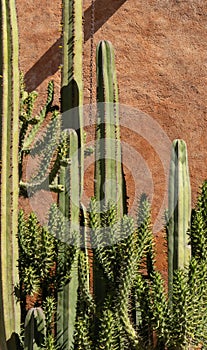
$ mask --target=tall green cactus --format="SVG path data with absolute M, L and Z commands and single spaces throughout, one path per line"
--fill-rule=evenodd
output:
M 100 203 L 100 210 L 102 210 L 111 201 L 116 202 L 118 215 L 120 217 L 126 212 L 124 180 L 123 175 L 120 136 L 118 100 L 118 91 L 114 58 L 114 51 L 111 43 L 107 41 L 100 41 L 97 47 L 96 59 L 97 69 L 97 93 L 98 113 L 96 131 L 95 173 L 95 197 Z
M 90 223 L 92 231 L 92 235 L 96 234 L 97 230 L 102 232 L 103 245 L 111 244 L 110 239 L 105 244 L 104 239 L 107 239 L 108 231 L 113 231 L 114 217 L 120 219 L 126 210 L 125 201 L 124 180 L 123 176 L 120 137 L 118 101 L 118 90 L 116 76 L 113 47 L 111 43 L 107 41 L 102 41 L 98 43 L 96 54 L 97 76 L 97 102 L 98 112 L 96 126 L 95 170 L 95 187 L 94 189 L 96 201 L 92 200 L 90 210 Z M 97 304 L 97 313 L 99 314 L 107 293 L 107 280 L 102 267 L 96 255 L 97 250 L 94 246 L 93 276 L 94 280 L 94 288 L 95 300 Z M 110 213 L 113 213 L 108 222 L 103 222 L 102 217 Z M 112 204 L 113 210 L 109 208 L 111 203 L 116 203 L 115 208 Z M 94 242 L 95 246 L 100 243 Z
M 62 0 L 63 14 L 62 13 L 63 23 L 63 50 L 61 96 L 61 110 L 63 114 L 63 129 L 71 128 L 76 130 L 78 136 L 79 158 L 80 166 L 79 170 L 80 174 L 80 186 L 81 192 L 83 187 L 83 180 L 84 150 L 83 145 L 84 141 L 83 122 L 83 82 L 82 71 L 83 49 L 83 33 L 82 12 L 83 14 L 82 5 L 82 0 Z
M 191 191 L 189 173 L 188 165 L 187 148 L 185 142 L 178 139 L 173 141 L 170 166 L 169 183 L 168 212 L 168 223 L 167 227 L 168 241 L 168 274 L 169 292 L 169 296 L 172 294 L 173 278 L 174 271 L 179 268 L 183 268 L 188 264 L 191 253 L 190 252 L 190 247 L 188 241 L 189 239 L 187 233 L 190 225 L 191 205 Z
M 71 238 L 74 232 L 79 233 L 80 198 L 79 183 L 78 153 L 78 137 L 76 131 L 72 129 L 63 131 L 63 137 L 65 137 L 68 148 L 68 153 L 60 168 L 60 184 L 64 186 L 64 190 L 59 195 L 59 208 L 66 220 L 66 227 L 65 234 L 62 238 L 66 244 L 72 244 Z M 78 281 L 78 250 L 71 269 L 71 279 L 63 288 L 63 290 L 58 293 L 58 313 L 57 330 L 58 334 L 61 334 L 60 343 L 62 346 L 67 344 L 69 350 L 73 343 L 73 339 L 76 316 Z
M 62 164 L 60 168 L 60 184 L 65 185 L 65 190 L 59 194 L 59 207 L 66 219 L 68 219 L 68 230 L 66 235 L 70 235 L 74 231 L 79 232 L 80 198 L 83 187 L 84 165 L 84 154 L 83 143 L 84 139 L 83 126 L 83 91 L 82 68 L 83 33 L 82 26 L 82 0 L 62 0 L 63 10 L 63 57 L 61 97 L 62 127 L 68 137 L 69 157 L 71 163 L 67 167 Z M 60 344 L 69 348 L 72 346 L 75 326 L 76 316 L 78 281 L 78 254 L 72 266 L 71 275 L 71 280 L 58 295 L 58 309 L 59 319 L 57 325 L 57 331 L 63 335 L 60 338 Z M 68 169 L 69 174 L 66 173 Z M 65 238 L 67 243 L 67 236 Z
M 1 6 L 1 73 L 2 81 L 0 102 L 1 106 L 1 225 L 0 248 L 0 346 L 1 350 L 12 349 L 17 349 L 17 336 L 20 330 L 20 305 L 18 304 L 14 294 L 14 289 L 18 282 L 18 270 L 17 266 L 18 254 L 17 227 L 18 227 L 18 141 L 19 93 L 19 78 L 18 55 L 18 36 L 15 1 L 13 0 L 1 0 Z

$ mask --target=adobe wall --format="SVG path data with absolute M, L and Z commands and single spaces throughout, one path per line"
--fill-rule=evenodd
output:
M 119 85 L 120 103 L 127 106 L 125 118 L 130 121 L 129 113 L 132 107 L 137 109 L 132 111 L 137 119 L 137 110 L 143 112 L 147 117 L 147 125 L 142 126 L 138 133 L 129 125 L 128 129 L 122 118 L 122 138 L 126 145 L 134 152 L 140 154 L 140 169 L 136 167 L 132 160 L 128 162 L 127 157 L 124 153 L 124 159 L 129 199 L 130 204 L 134 201 L 135 185 L 134 177 L 138 177 L 140 186 L 144 185 L 145 178 L 151 176 L 153 186 L 151 190 L 153 197 L 153 216 L 155 218 L 163 201 L 164 193 L 166 189 L 166 178 L 163 170 L 162 157 L 158 152 L 165 152 L 163 149 L 159 150 L 159 145 L 166 146 L 166 152 L 169 156 L 167 137 L 171 140 L 182 137 L 186 142 L 188 147 L 193 203 L 196 197 L 199 186 L 207 176 L 207 134 L 206 130 L 207 120 L 207 90 L 206 86 L 207 78 L 207 16 L 207 2 L 203 0 L 184 1 L 180 0 L 95 0 L 95 29 L 94 40 L 95 44 L 102 39 L 110 40 L 114 44 L 116 56 L 117 73 Z M 57 100 L 60 86 L 60 74 L 58 67 L 60 63 L 59 34 L 59 25 L 61 18 L 61 0 L 17 0 L 20 40 L 20 65 L 25 74 L 28 88 L 38 90 L 43 97 L 47 82 L 52 76 L 56 83 Z M 85 20 L 84 69 L 85 103 L 89 103 L 89 81 L 90 69 L 89 65 L 90 47 L 90 1 L 84 0 Z M 92 186 L 93 181 L 87 176 L 86 186 Z M 163 246 L 157 249 L 161 254 Z M 95 97 L 95 86 L 93 92 L 93 101 Z M 157 233 L 158 241 L 162 233 Z M 155 125 L 152 121 L 160 123 Z M 93 63 L 93 73 L 95 68 Z

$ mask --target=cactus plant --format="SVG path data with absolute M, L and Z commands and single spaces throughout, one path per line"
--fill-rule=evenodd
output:
M 81 250 L 79 254 L 78 263 L 78 273 L 79 283 L 78 292 L 77 311 L 76 322 L 75 326 L 74 339 L 74 350 L 84 349 L 86 350 L 90 350 L 93 348 L 92 339 L 91 324 L 93 313 L 94 306 L 91 294 L 89 288 L 89 274 L 88 257 L 85 250 Z
M 83 188 L 84 160 L 84 150 L 83 145 L 84 141 L 83 120 L 83 82 L 82 71 L 83 47 L 82 0 L 76 0 L 72 1 L 68 0 L 62 0 L 62 6 L 63 10 L 62 15 L 63 26 L 62 41 L 63 51 L 62 68 L 61 99 L 61 108 L 63 123 L 63 130 L 70 128 L 76 130 L 78 137 L 79 160 L 80 168 L 79 166 L 80 178 L 80 191 L 81 193 Z
M 66 167 L 62 164 L 60 168 L 60 184 L 64 186 L 64 191 L 59 193 L 59 207 L 63 214 L 68 220 L 68 230 L 67 235 L 69 235 L 74 231 L 79 231 L 80 198 L 83 187 L 83 180 L 84 152 L 83 143 L 84 139 L 83 124 L 83 92 L 82 69 L 82 46 L 83 42 L 82 19 L 82 1 L 77 0 L 73 1 L 63 0 L 62 4 L 63 10 L 62 18 L 63 18 L 63 58 L 62 73 L 61 96 L 62 127 L 69 142 L 71 164 Z M 73 343 L 74 330 L 76 317 L 77 291 L 78 287 L 78 253 L 72 267 L 71 278 L 70 282 L 58 293 L 58 312 L 59 318 L 57 324 L 57 329 L 58 333 L 62 333 L 60 340 L 61 345 L 71 347 Z
M 93 236 L 100 232 L 102 236 L 101 242 L 93 242 L 94 247 L 99 247 L 99 253 L 107 250 L 105 246 L 116 244 L 111 242 L 110 234 L 113 234 L 113 227 L 117 218 L 121 218 L 126 211 L 126 206 L 124 188 L 124 181 L 122 167 L 119 121 L 118 100 L 118 90 L 116 76 L 113 47 L 111 43 L 107 41 L 102 41 L 97 45 L 96 56 L 97 84 L 97 108 L 98 110 L 96 126 L 95 161 L 95 172 L 94 176 L 95 180 L 94 192 L 96 201 L 91 200 L 91 206 L 89 210 L 90 214 L 90 223 Z M 103 303 L 106 297 L 107 287 L 107 281 L 105 277 L 105 273 L 102 265 L 97 257 L 97 249 L 94 249 L 94 264 L 93 272 L 95 300 L 97 303 L 97 312 L 100 313 L 100 307 Z M 107 216 L 108 223 L 102 219 Z M 110 221 L 110 212 L 112 215 Z M 103 243 L 104 247 L 100 248 Z
M 38 95 L 35 90 L 29 93 L 25 90 L 23 74 L 21 77 L 21 92 L 20 97 L 21 101 L 20 106 L 20 143 L 19 148 L 22 153 L 26 152 L 30 150 L 31 146 L 34 141 L 36 136 L 44 122 L 46 117 L 51 110 L 54 94 L 54 85 L 53 81 L 49 81 L 47 89 L 47 99 L 45 105 L 41 110 L 39 114 L 34 116 L 32 114 L 34 106 L 35 101 Z M 31 128 L 29 133 L 27 133 L 29 125 L 34 126 Z
M 129 307 L 129 303 L 132 307 L 131 300 L 132 291 L 135 286 L 139 268 L 144 254 L 146 254 L 151 240 L 149 237 L 150 233 L 149 229 L 145 232 L 136 230 L 132 218 L 125 216 L 119 221 L 115 206 L 112 204 L 107 207 L 104 213 L 100 216 L 98 210 L 98 204 L 93 197 L 90 206 L 89 213 L 93 247 L 94 261 L 94 297 L 96 305 L 95 318 L 95 334 L 94 343 L 97 348 L 105 346 L 107 348 L 113 347 L 119 349 L 140 349 L 140 340 L 132 321 L 133 311 Z M 109 338 L 109 334 L 113 335 L 113 339 Z M 97 273 L 96 268 L 100 274 Z
M 54 186 L 54 180 L 57 176 L 61 154 L 60 134 L 61 130 L 61 119 L 58 111 L 58 107 L 53 105 L 54 85 L 53 81 L 48 82 L 47 95 L 47 99 L 44 106 L 37 115 L 33 115 L 34 104 L 38 94 L 34 91 L 29 93 L 25 90 L 23 78 L 22 78 L 20 100 L 20 125 L 19 148 L 19 169 L 20 191 L 20 195 L 31 196 L 36 190 L 44 188 L 54 190 L 58 190 L 57 186 Z M 22 174 L 24 155 L 28 154 L 33 158 L 38 159 L 38 166 L 36 165 L 33 172 L 28 179 L 28 174 L 23 174 L 26 175 L 26 181 L 22 181 Z M 44 122 L 50 113 L 50 120 L 44 128 L 43 125 Z M 56 153 L 57 154 L 55 163 L 52 162 Z
M 207 257 L 206 255 L 207 245 L 207 181 L 205 180 L 202 185 L 200 191 L 195 209 L 192 210 L 191 221 L 190 239 L 192 250 L 192 256 L 196 258 L 198 261 L 203 262 L 201 261 L 206 261 Z
M 118 90 L 116 76 L 114 57 L 114 53 L 112 45 L 109 41 L 101 41 L 97 46 L 96 58 L 97 72 L 97 106 L 98 110 L 96 130 L 95 172 L 95 196 L 100 204 L 100 212 L 109 202 L 113 201 L 117 206 L 118 216 L 121 217 L 126 211 L 126 194 L 122 166 L 122 160 L 120 138 L 119 116 L 118 103 Z
M 168 212 L 167 236 L 168 242 L 168 281 L 169 295 L 171 297 L 173 281 L 173 274 L 176 269 L 183 268 L 188 264 L 190 256 L 190 250 L 188 234 L 187 233 L 190 227 L 191 203 L 191 191 L 189 174 L 188 163 L 187 150 L 185 142 L 178 139 L 173 141 L 170 166 L 169 183 Z
M 74 244 L 70 239 L 75 232 L 79 234 L 80 198 L 79 179 L 78 156 L 78 139 L 76 131 L 72 129 L 63 131 L 66 138 L 66 143 L 68 147 L 68 154 L 66 154 L 65 161 L 62 161 L 60 168 L 60 184 L 64 187 L 63 191 L 59 193 L 59 208 L 66 220 L 66 225 L 65 236 L 61 237 L 66 244 Z M 78 250 L 71 269 L 71 280 L 64 286 L 62 291 L 59 291 L 58 296 L 57 313 L 58 311 L 57 331 L 63 335 L 60 338 L 60 344 L 65 345 L 67 344 L 68 348 L 72 347 L 76 315 L 77 296 L 78 284 Z M 76 242 L 79 247 L 80 242 L 80 238 L 78 238 L 78 242 Z
M 188 170 L 186 145 L 183 140 L 174 140 L 172 150 L 169 186 L 169 220 L 167 224 L 169 264 L 169 305 L 160 274 L 155 270 L 155 256 L 153 248 L 153 238 L 150 226 L 150 207 L 143 195 L 136 228 L 132 219 L 123 215 L 126 211 L 126 194 L 123 174 L 119 124 L 118 95 L 113 48 L 109 41 L 101 41 L 97 47 L 97 95 L 98 111 L 96 137 L 95 170 L 95 197 L 91 201 L 89 214 L 93 251 L 93 287 L 95 307 L 89 290 L 88 237 L 87 211 L 80 202 L 83 186 L 83 176 L 82 53 L 82 1 L 63 0 L 63 67 L 61 96 L 62 122 L 62 133 L 56 136 L 56 130 L 60 130 L 60 119 L 57 110 L 51 107 L 53 98 L 53 82 L 49 83 L 47 101 L 38 118 L 31 116 L 36 95 L 35 91 L 28 94 L 22 90 L 20 105 L 20 136 L 18 140 L 19 79 L 18 75 L 16 22 L 14 0 L 1 0 L 2 40 L 1 60 L 3 81 L 1 95 L 2 114 L 1 143 L 2 170 L 1 175 L 1 240 L 0 317 L 0 346 L 2 350 L 17 350 L 19 344 L 20 320 L 20 309 L 15 299 L 14 290 L 18 283 L 17 262 L 19 262 L 21 303 L 25 309 L 26 295 L 40 294 L 45 314 L 40 307 L 29 309 L 25 320 L 24 349 L 56 348 L 71 349 L 113 348 L 118 350 L 151 348 L 155 345 L 152 332 L 156 331 L 158 340 L 157 349 L 187 349 L 200 343 L 206 348 L 206 322 L 207 318 L 206 297 L 206 246 L 206 185 L 204 183 L 198 205 L 193 215 L 190 235 L 194 254 L 189 264 L 189 250 L 187 236 L 190 218 L 190 184 Z M 33 212 L 27 220 L 21 210 L 19 214 L 19 259 L 17 245 L 18 172 L 18 141 L 19 145 L 19 170 L 21 170 L 23 155 L 33 148 L 32 154 L 47 155 L 47 159 L 40 163 L 38 172 L 30 184 L 21 182 L 22 189 L 36 188 L 44 183 L 45 176 L 49 177 L 50 188 L 58 191 L 58 206 L 53 204 L 50 210 L 48 227 L 42 227 Z M 52 112 L 51 121 L 41 139 L 34 141 L 48 112 Z M 43 144 L 47 138 L 52 142 L 44 148 Z M 50 168 L 50 161 L 55 153 L 54 165 Z M 138 270 L 144 267 L 147 275 Z M 28 134 L 29 125 L 33 126 Z M 57 308 L 54 300 L 57 296 Z M 177 304 L 178 297 L 182 302 Z
M 1 0 L 1 55 L 0 59 L 1 73 L 0 71 L 2 81 L 1 84 L 0 102 L 2 115 L 1 120 L 1 217 L 0 250 L 0 346 L 1 350 L 12 349 L 16 349 L 18 345 L 16 341 L 20 330 L 20 306 L 15 297 L 14 290 L 18 282 L 18 270 L 17 266 L 18 254 L 17 230 L 18 224 L 18 149 L 19 135 L 18 131 L 19 107 L 19 78 L 18 55 L 18 35 L 15 2 L 14 0 L 7 1 Z

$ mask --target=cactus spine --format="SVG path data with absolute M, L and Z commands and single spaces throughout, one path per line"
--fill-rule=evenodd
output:
M 107 41 L 100 41 L 97 47 L 96 57 L 97 71 L 97 95 L 98 111 L 96 137 L 95 170 L 95 196 L 100 204 L 100 210 L 102 211 L 107 204 L 112 201 L 117 205 L 118 216 L 121 217 L 124 212 L 126 212 L 126 207 L 124 201 L 124 184 L 122 166 L 119 120 L 118 99 L 118 91 L 114 58 L 114 51 L 111 43 Z
M 80 188 L 82 191 L 83 183 L 84 152 L 83 145 L 84 141 L 83 122 L 83 78 L 82 80 L 83 40 L 82 15 L 82 0 L 63 0 L 62 4 L 63 4 L 63 56 L 62 77 L 61 100 L 61 108 L 63 115 L 63 129 L 67 129 L 70 128 L 75 129 L 78 135 L 79 158 L 80 166 L 79 170 L 80 172 Z
M 191 206 L 191 191 L 189 174 L 188 163 L 187 150 L 185 142 L 178 139 L 173 141 L 170 166 L 169 183 L 168 212 L 169 219 L 167 228 L 168 238 L 168 271 L 169 293 L 170 296 L 172 292 L 173 278 L 174 271 L 179 268 L 183 268 L 188 264 L 190 256 L 190 247 L 188 243 L 188 238 L 187 233 L 190 224 Z
M 79 185 L 78 151 L 78 137 L 76 131 L 72 129 L 64 130 L 63 134 L 66 138 L 66 142 L 68 149 L 68 154 L 65 159 L 60 168 L 60 184 L 64 186 L 64 190 L 59 195 L 59 207 L 66 220 L 66 227 L 65 234 L 62 238 L 66 244 L 73 244 L 72 239 L 73 232 L 79 233 L 80 198 Z M 63 290 L 58 293 L 58 315 L 57 330 L 58 334 L 62 334 L 60 338 L 60 342 L 62 345 L 66 345 L 69 350 L 73 343 L 73 339 L 76 317 L 77 296 L 78 284 L 78 250 L 71 268 L 70 280 L 63 288 Z
M 16 13 L 15 0 L 1 0 L 1 76 L 3 77 L 0 100 L 2 117 L 1 118 L 1 215 L 0 257 L 0 320 L 0 346 L 2 350 L 7 349 L 16 349 L 17 345 L 15 340 L 20 330 L 20 306 L 17 304 L 14 293 L 14 288 L 18 283 L 18 270 L 17 268 L 18 254 L 17 229 L 18 225 L 18 141 L 19 93 L 19 78 L 18 55 L 18 37 Z

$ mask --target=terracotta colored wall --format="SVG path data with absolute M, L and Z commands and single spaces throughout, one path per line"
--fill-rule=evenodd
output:
M 176 0 L 95 0 L 95 44 L 101 39 L 111 40 L 115 47 L 117 70 L 120 94 L 120 103 L 129 106 L 126 115 L 130 110 L 130 106 L 148 115 L 148 124 L 140 130 L 141 135 L 131 128 L 122 127 L 122 138 L 131 149 L 139 154 L 144 160 L 137 169 L 133 161 L 128 162 L 127 156 L 124 154 L 128 186 L 129 201 L 132 205 L 136 179 L 140 187 L 144 186 L 145 178 L 151 176 L 153 185 L 151 192 L 153 196 L 153 218 L 158 213 L 166 191 L 166 177 L 163 171 L 162 161 L 157 146 L 166 144 L 166 154 L 169 155 L 169 144 L 165 142 L 165 136 L 172 140 L 176 138 L 183 138 L 187 142 L 193 194 L 193 201 L 195 201 L 198 187 L 207 176 L 207 134 L 206 130 L 207 120 L 207 91 L 206 87 L 207 73 L 207 28 L 206 24 L 207 2 L 203 0 L 180 1 Z M 26 75 L 26 81 L 29 89 L 37 89 L 43 97 L 47 81 L 51 76 L 55 79 L 57 95 L 60 87 L 60 75 L 58 69 L 60 63 L 59 36 L 59 25 L 61 18 L 61 1 L 55 0 L 17 0 L 20 36 L 20 60 L 21 68 Z M 90 1 L 84 0 L 85 20 L 84 69 L 85 103 L 89 103 L 90 14 Z M 163 139 L 154 137 L 158 130 L 164 131 Z M 153 127 L 153 121 L 157 121 L 159 125 Z M 161 245 L 158 249 L 160 254 L 163 249 Z M 95 84 L 92 97 L 95 98 Z M 88 179 L 88 185 L 93 182 Z M 163 235 L 157 233 L 158 238 Z M 148 139 L 144 136 L 146 131 Z M 129 114 L 124 117 L 129 119 Z M 138 114 L 134 112 L 138 120 Z

